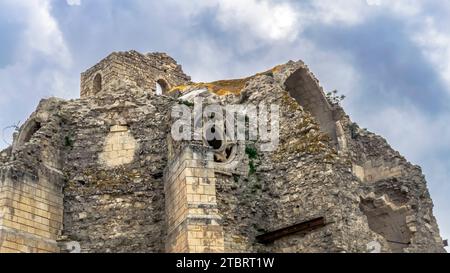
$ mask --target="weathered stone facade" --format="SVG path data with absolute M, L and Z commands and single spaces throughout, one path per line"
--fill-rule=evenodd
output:
M 191 78 L 184 74 L 180 66 L 171 57 L 164 53 L 151 53 L 144 55 L 135 51 L 126 52 L 113 53 L 93 67 L 81 74 L 81 98 L 90 97 L 95 95 L 108 89 L 110 85 L 115 85 L 117 80 L 132 82 L 144 92 L 151 93 L 156 92 L 156 82 L 165 90 L 161 91 L 168 91 L 171 87 L 186 83 Z
M 0 153 L 0 252 L 339 252 L 444 252 L 443 243 L 432 211 L 433 207 L 421 169 L 413 165 L 390 147 L 384 139 L 361 128 L 350 120 L 341 107 L 328 99 L 314 76 L 303 62 L 290 62 L 246 79 L 195 84 L 182 71 L 180 66 L 166 54 L 154 53 L 145 55 L 132 51 L 112 54 L 81 75 L 81 99 L 67 101 L 54 98 L 44 100 L 15 136 L 13 146 Z M 280 140 L 276 151 L 268 152 L 261 148 L 267 141 L 263 139 L 214 143 L 202 140 L 176 141 L 171 137 L 172 107 L 180 104 L 193 110 L 195 100 L 200 97 L 208 104 L 249 106 L 262 103 L 280 105 Z M 311 219 L 324 219 L 322 225 L 299 229 Z M 257 239 L 268 234 L 276 236 L 270 240 L 262 241 Z

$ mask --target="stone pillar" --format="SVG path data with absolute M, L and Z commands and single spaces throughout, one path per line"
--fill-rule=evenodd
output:
M 167 224 L 167 237 L 166 252 L 205 253 L 224 252 L 224 239 L 223 228 L 221 225 L 221 217 L 218 212 L 216 197 L 216 180 L 214 170 L 213 154 L 207 147 L 197 146 L 187 146 L 181 152 L 171 163 L 166 171 L 165 189 Z
M 338 149 L 340 153 L 346 153 L 348 150 L 348 146 L 346 136 L 341 123 L 342 122 L 338 121 L 336 123 L 336 133 L 338 145 Z
M 63 212 L 63 196 L 61 186 L 55 184 L 42 177 L 36 181 L 31 177 L 26 174 L 19 178 L 9 169 L 0 169 L 0 253 L 16 253 L 20 252 L 31 253 L 46 253 L 59 252 L 56 240 L 62 228 Z

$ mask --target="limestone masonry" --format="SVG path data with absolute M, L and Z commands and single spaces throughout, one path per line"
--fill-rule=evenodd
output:
M 338 103 L 326 96 L 318 81 L 303 62 L 290 62 L 244 79 L 219 81 L 211 83 L 193 83 L 173 58 L 163 53 L 142 54 L 135 51 L 113 53 L 81 75 L 81 98 L 76 100 L 44 99 L 15 135 L 13 145 L 0 153 L 0 252 L 445 252 L 433 212 L 433 205 L 420 167 L 413 165 L 391 148 L 385 140 L 353 123 Z M 272 152 L 265 152 L 261 147 L 265 141 L 175 141 L 171 135 L 171 108 L 176 105 L 186 105 L 193 109 L 193 100 L 201 96 L 206 104 L 226 104 L 257 105 L 261 102 L 280 105 L 280 140 L 278 148 Z

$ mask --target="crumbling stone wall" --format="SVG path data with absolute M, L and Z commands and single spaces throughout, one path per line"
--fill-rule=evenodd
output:
M 167 91 L 170 87 L 180 85 L 190 81 L 190 77 L 184 74 L 180 65 L 173 59 L 165 53 L 150 53 L 145 55 L 135 51 L 127 52 L 114 52 L 93 67 L 81 74 L 81 98 L 93 96 L 100 92 L 107 90 L 110 85 L 115 83 L 118 79 L 131 82 L 141 88 L 143 92 L 156 92 L 156 82 Z
M 0 164 L 4 164 L 8 162 L 10 159 L 12 148 L 13 147 L 8 147 L 8 148 L 1 152 L 0 153 Z
M 410 234 L 410 240 L 403 240 L 398 243 L 391 243 L 390 250 L 408 252 L 444 252 L 442 239 L 439 235 L 439 230 L 433 212 L 433 204 L 427 188 L 425 178 L 420 167 L 410 163 L 398 152 L 391 148 L 385 139 L 359 127 L 347 116 L 342 119 L 344 126 L 349 148 L 349 157 L 353 165 L 353 171 L 357 170 L 355 174 L 359 179 L 364 193 L 361 197 L 361 203 L 374 199 L 391 201 L 394 206 L 404 208 L 404 213 L 407 229 L 404 233 Z M 368 218 L 372 217 L 370 211 L 364 210 Z
M 165 248 L 166 216 L 164 212 L 165 206 L 163 172 L 167 164 L 167 147 L 165 139 L 170 130 L 168 112 L 174 99 L 144 93 L 132 83 L 117 86 L 113 94 L 100 95 L 95 99 L 78 100 L 66 103 L 61 113 L 67 122 L 65 126 L 65 136 L 70 140 L 64 151 L 65 172 L 68 176 L 64 191 L 64 222 L 63 239 L 67 241 L 75 241 L 80 243 L 82 252 L 163 252 Z M 111 137 L 111 133 L 119 135 Z
M 287 66 L 291 69 L 296 69 L 291 73 L 284 73 L 289 76 L 285 80 L 285 87 L 291 97 L 295 99 L 299 105 L 303 107 L 313 115 L 320 126 L 322 131 L 326 133 L 332 141 L 333 145 L 342 150 L 346 148 L 345 140 L 339 139 L 340 135 L 339 127 L 341 126 L 339 122 L 341 112 L 330 104 L 325 95 L 322 88 L 319 84 L 318 81 L 305 65 L 299 62 L 300 63 L 292 63 L 291 67 Z
M 412 165 L 380 137 L 361 129 L 346 116 L 342 108 L 327 101 L 317 80 L 302 62 L 291 62 L 245 79 L 190 86 L 189 79 L 172 58 L 160 53 L 145 55 L 132 51 L 112 54 L 82 75 L 81 99 L 65 101 L 56 99 L 44 100 L 15 137 L 13 146 L 0 153 L 0 252 L 44 252 L 73 251 L 94 252 L 371 252 L 374 244 L 380 245 L 381 252 L 444 252 L 443 243 L 432 211 L 433 205 L 420 167 Z M 254 105 L 261 103 L 280 105 L 280 143 L 275 151 L 265 153 L 261 147 L 266 141 L 261 140 L 232 143 L 219 147 L 207 142 L 176 142 L 170 139 L 172 105 L 183 104 L 190 107 L 197 95 L 203 97 L 208 103 Z M 287 235 L 263 244 L 256 236 L 307 221 L 317 217 L 324 217 L 324 226 Z M 164 90 L 182 84 L 177 93 L 155 94 L 157 81 Z
M 318 124 L 313 116 L 302 108 L 290 95 L 277 80 L 277 76 L 260 75 L 249 82 L 243 91 L 248 103 L 256 105 L 263 101 L 269 104 L 274 103 L 285 106 L 281 110 L 280 146 L 273 152 L 261 152 L 259 140 L 254 144 L 259 155 L 254 160 L 257 172 L 242 176 L 234 175 L 232 179 L 223 176 L 218 183 L 218 193 L 219 207 L 223 216 L 226 250 L 234 252 L 256 251 L 261 252 L 316 252 L 367 251 L 366 244 L 379 236 L 370 230 L 359 207 L 359 183 L 349 170 L 350 165 L 343 163 L 338 157 L 331 140 Z M 319 216 L 326 218 L 326 226 L 303 234 L 294 234 L 264 245 L 257 242 L 256 236 L 264 233 L 293 225 Z
M 401 252 L 411 244 L 411 232 L 408 224 L 413 224 L 409 219 L 408 210 L 407 206 L 397 206 L 389 201 L 385 196 L 377 198 L 368 198 L 361 201 L 361 209 L 366 215 L 370 229 L 384 237 L 388 243 L 390 249 L 394 252 Z
M 15 138 L 13 147 L 6 152 L 10 161 L 0 164 L 0 252 L 58 252 L 59 248 L 56 241 L 62 229 L 63 199 L 62 189 L 63 183 L 63 176 L 60 163 L 61 159 L 59 149 L 61 144 L 58 134 L 60 130 L 59 126 L 59 118 L 51 115 L 52 112 L 58 111 L 60 101 L 55 99 L 41 101 L 36 112 L 32 114 L 29 122 L 22 126 L 21 133 Z M 35 125 L 39 122 L 39 126 Z

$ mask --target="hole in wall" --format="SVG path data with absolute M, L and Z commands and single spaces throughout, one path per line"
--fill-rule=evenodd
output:
M 221 148 L 222 146 L 222 140 L 214 139 L 213 140 L 209 140 L 208 143 L 213 149 L 217 150 Z
M 99 93 L 102 89 L 102 78 L 101 74 L 97 74 L 94 78 L 93 85 L 93 90 L 94 94 L 95 94 Z
M 18 137 L 17 141 L 13 149 L 14 150 L 18 148 L 31 141 L 31 140 L 36 133 L 41 129 L 42 125 L 41 123 L 33 119 L 28 121 L 27 122 L 21 130 Z
M 399 253 L 403 252 L 403 249 L 408 247 L 411 243 L 411 239 L 412 235 L 406 223 L 407 210 L 406 206 L 398 206 L 388 201 L 385 197 L 374 199 L 366 199 L 361 201 L 360 206 L 361 211 L 365 214 L 368 220 L 369 228 L 385 238 L 392 252 Z
M 206 130 L 205 137 L 205 139 L 208 145 L 215 150 L 219 150 L 223 145 L 223 133 L 222 135 L 220 131 L 217 131 L 216 126 L 213 126 L 209 129 L 211 130 Z M 217 135 L 220 135 L 219 139 L 217 139 Z
M 229 158 L 230 158 L 232 154 L 234 149 L 233 146 L 228 146 L 225 150 L 226 157 Z
M 162 95 L 166 94 L 169 89 L 169 86 L 167 82 L 163 79 L 158 79 L 156 83 L 156 95 Z
M 236 144 L 227 144 L 223 145 L 224 147 L 215 151 L 214 154 L 214 161 L 217 163 L 225 163 L 231 160 L 235 157 L 237 148 Z
M 41 128 L 42 127 L 40 122 L 39 122 L 33 121 L 35 122 L 32 122 L 29 128 L 29 129 L 24 132 L 24 136 L 23 143 L 28 143 L 36 132 L 40 130 Z
M 86 185 L 86 181 L 82 180 L 77 180 L 78 183 L 83 186 Z
M 162 173 L 158 173 L 152 174 L 152 177 L 155 179 L 159 179 L 163 178 L 163 173 L 161 172 Z
M 210 130 L 206 130 L 205 137 L 205 143 L 214 150 L 214 162 L 221 163 L 225 163 L 235 157 L 236 151 L 236 144 L 232 143 L 228 143 L 225 139 L 225 133 L 222 131 L 226 131 L 226 127 L 222 129 L 217 129 L 215 125 L 210 128 Z M 219 136 L 219 139 L 216 138 Z

